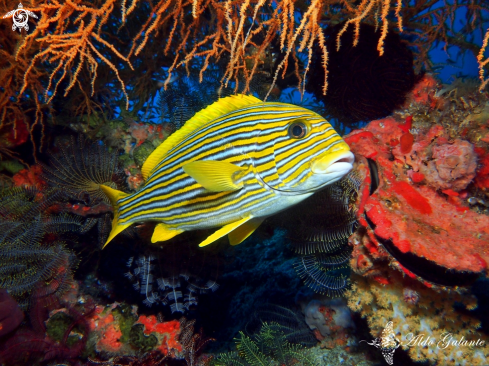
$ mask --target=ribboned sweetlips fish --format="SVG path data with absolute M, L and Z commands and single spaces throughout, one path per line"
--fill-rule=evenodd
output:
M 199 245 L 205 246 L 226 235 L 232 245 L 240 244 L 268 217 L 303 200 L 324 187 L 339 180 L 351 170 L 355 158 L 346 143 L 326 120 L 315 112 L 295 105 L 275 102 L 264 102 L 252 96 L 235 95 L 221 99 L 197 113 L 180 129 L 170 136 L 152 152 L 143 165 L 141 170 L 145 183 L 137 193 L 128 194 L 101 184 L 102 189 L 114 206 L 114 217 L 111 232 L 104 246 L 108 244 L 115 236 L 134 223 L 149 221 L 158 221 L 152 236 L 151 242 L 165 241 L 185 231 L 208 228 L 221 227 Z

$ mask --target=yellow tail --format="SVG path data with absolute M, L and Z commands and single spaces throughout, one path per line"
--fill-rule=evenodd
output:
M 118 234 L 124 230 L 132 224 L 128 223 L 120 225 L 118 222 L 119 218 L 119 206 L 118 201 L 123 198 L 128 196 L 129 194 L 114 189 L 110 187 L 104 185 L 100 185 L 100 188 L 109 199 L 113 207 L 114 211 L 114 217 L 112 223 L 112 229 L 108 238 L 106 242 L 103 247 L 104 247 Z

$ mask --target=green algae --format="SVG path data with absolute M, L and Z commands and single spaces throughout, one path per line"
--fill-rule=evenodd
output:
M 129 335 L 129 344 L 134 347 L 142 351 L 143 352 L 147 352 L 153 349 L 157 345 L 158 341 L 156 337 L 152 334 L 147 337 L 144 333 L 144 324 L 134 324 L 131 328 Z
M 3 160 L 5 161 L 0 161 L 0 171 L 5 171 L 12 174 L 15 174 L 21 170 L 24 169 L 24 165 L 22 165 L 19 161 L 15 160 Z
M 312 356 L 307 353 L 305 348 L 298 344 L 290 343 L 287 339 L 279 324 L 265 322 L 258 333 L 251 338 L 239 331 L 240 337 L 235 339 L 237 348 L 237 352 L 230 352 L 221 354 L 210 363 L 214 366 L 225 366 L 234 365 L 239 366 L 290 365 L 297 360 L 301 366 L 318 366 L 317 362 Z
M 61 343 L 67 330 L 70 328 L 74 321 L 72 317 L 67 314 L 63 312 L 58 312 L 51 317 L 48 321 L 46 325 L 46 334 L 54 341 Z M 74 346 L 81 339 L 83 332 L 76 326 L 75 326 L 68 337 L 66 343 L 67 346 L 70 347 Z
M 155 149 L 155 148 L 151 142 L 147 141 L 142 144 L 134 149 L 133 156 L 135 161 L 137 165 L 141 167 L 148 157 Z
M 115 321 L 119 322 L 119 327 L 121 331 L 122 335 L 119 341 L 125 344 L 130 343 L 131 335 L 131 331 L 132 327 L 137 320 L 137 316 L 133 314 L 131 306 L 126 304 L 122 304 L 117 307 L 112 311 L 112 316 L 113 314 Z

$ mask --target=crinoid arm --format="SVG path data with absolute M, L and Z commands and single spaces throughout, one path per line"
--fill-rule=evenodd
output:
M 76 141 L 73 136 L 68 144 L 59 146 L 59 153 L 50 155 L 50 165 L 42 164 L 43 170 L 43 178 L 52 186 L 69 192 L 75 195 L 85 192 L 89 194 L 92 200 L 98 201 L 102 200 L 108 202 L 108 199 L 100 187 L 102 185 L 108 186 L 114 189 L 123 184 L 125 176 L 118 163 L 118 157 L 117 153 L 109 152 L 104 145 L 84 139 L 81 134 Z
M 341 180 L 327 187 L 306 200 L 295 206 L 293 215 L 289 211 L 282 215 L 282 223 L 288 230 L 291 245 L 299 256 L 294 265 L 296 271 L 306 285 L 316 292 L 334 297 L 341 296 L 348 287 L 349 267 L 348 263 L 351 253 L 347 238 L 353 233 L 357 226 L 355 203 L 361 181 L 357 173 L 353 170 Z
M 29 306 L 30 299 L 34 296 L 49 301 L 60 296 L 70 288 L 73 282 L 72 271 L 77 265 L 76 257 L 67 247 L 62 239 L 65 232 L 80 232 L 83 226 L 82 222 L 79 218 L 66 214 L 57 216 L 47 215 L 44 211 L 52 201 L 48 198 L 36 199 L 36 190 L 20 188 L 0 190 L 0 288 L 7 289 L 12 296 L 16 299 L 21 309 L 26 310 Z
M 324 259 L 317 255 L 302 256 L 296 263 L 295 266 L 296 271 L 305 284 L 316 292 L 327 295 L 331 297 L 335 297 L 340 296 L 348 289 L 349 281 L 348 271 L 349 269 L 347 265 L 329 265 L 325 264 L 331 259 L 327 255 Z M 347 257 L 347 260 L 349 257 L 349 251 Z
M 356 172 L 352 171 L 341 180 L 327 187 L 294 207 L 294 214 L 287 213 L 282 224 L 288 229 L 290 239 L 295 252 L 301 255 L 307 255 L 315 253 L 332 253 L 341 249 L 345 244 L 345 240 L 353 233 L 357 226 L 356 211 L 354 205 L 358 192 L 358 188 L 361 183 Z

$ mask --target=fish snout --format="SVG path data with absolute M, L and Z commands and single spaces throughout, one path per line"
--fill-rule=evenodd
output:
M 342 150 L 328 155 L 321 158 L 317 160 L 312 163 L 311 169 L 314 174 L 325 174 L 335 176 L 342 176 L 347 174 L 353 168 L 353 164 L 355 159 L 353 154 L 349 151 Z

